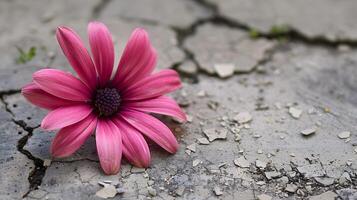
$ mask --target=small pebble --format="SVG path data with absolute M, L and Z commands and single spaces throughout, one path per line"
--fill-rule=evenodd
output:
M 195 167 L 201 163 L 202 161 L 198 159 L 195 159 L 194 161 L 193 159 L 192 166 Z
M 302 130 L 301 133 L 303 136 L 309 136 L 315 133 L 316 131 L 316 129 L 314 128 L 307 128 L 309 129 Z
M 289 113 L 293 118 L 298 119 L 299 119 L 302 113 L 302 110 L 300 110 L 294 107 L 290 107 L 289 109 Z
M 350 137 L 351 133 L 349 131 L 346 131 L 339 133 L 338 136 L 340 139 L 346 139 Z
M 241 112 L 236 115 L 233 119 L 239 123 L 240 124 L 242 124 L 250 122 L 252 119 L 252 115 L 248 112 L 244 111 L 246 112 Z
M 250 164 L 248 160 L 247 160 L 242 156 L 240 157 L 239 158 L 234 160 L 234 164 L 239 167 L 245 168 L 249 168 Z
M 214 68 L 216 72 L 220 78 L 226 78 L 232 76 L 234 73 L 235 66 L 232 64 L 216 64 L 215 63 Z
M 45 167 L 49 167 L 51 164 L 52 160 L 48 159 L 45 159 L 43 163 L 44 168 Z
M 220 196 L 223 194 L 222 190 L 220 190 L 222 189 L 217 186 L 216 187 L 215 185 L 214 190 L 215 195 Z
M 256 167 L 263 169 L 266 168 L 267 164 L 266 162 L 258 160 L 257 159 L 255 163 Z

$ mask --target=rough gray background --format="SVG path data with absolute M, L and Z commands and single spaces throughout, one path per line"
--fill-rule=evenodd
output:
M 357 11 L 357 1 L 351 0 L 336 1 L 332 0 L 297 1 L 275 0 L 120 0 L 79 0 L 75 1 L 39 0 L 34 1 L 12 0 L 1 0 L 0 5 L 0 127 L 0 199 L 100 199 L 95 193 L 103 188 L 98 182 L 108 180 L 124 193 L 115 195 L 115 199 L 247 199 L 357 199 L 357 107 Z M 170 155 L 151 143 L 152 161 L 151 167 L 145 170 L 133 168 L 124 161 L 120 174 L 113 176 L 105 176 L 99 167 L 93 136 L 74 156 L 61 160 L 53 160 L 48 167 L 43 163 L 51 158 L 48 151 L 54 133 L 45 132 L 38 127 L 46 112 L 28 104 L 20 94 L 20 88 L 31 79 L 31 74 L 40 68 L 49 67 L 71 70 L 60 50 L 54 36 L 54 30 L 59 25 L 72 26 L 85 39 L 87 22 L 96 19 L 106 23 L 113 34 L 118 58 L 132 29 L 139 26 L 147 29 L 159 54 L 158 69 L 173 68 L 180 72 L 184 85 L 183 89 L 172 94 L 189 116 L 191 122 L 179 124 L 168 118 L 162 117 L 176 135 L 180 144 L 180 150 L 174 155 Z M 15 62 L 19 54 L 16 47 L 26 50 L 33 46 L 37 48 L 37 55 L 30 62 L 19 64 Z M 244 123 L 237 113 L 248 112 L 252 120 Z M 308 136 L 303 136 L 300 132 L 311 128 L 315 132 Z M 351 133 L 349 137 L 342 139 L 337 136 L 346 130 Z

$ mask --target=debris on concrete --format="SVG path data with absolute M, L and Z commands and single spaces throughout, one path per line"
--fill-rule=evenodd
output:
M 235 66 L 232 64 L 216 64 L 215 63 L 214 68 L 216 72 L 220 78 L 226 78 L 232 76 L 234 74 Z
M 339 132 L 338 137 L 341 139 L 346 139 L 350 137 L 351 135 L 352 134 L 348 131 L 344 131 L 340 133 Z
M 264 172 L 265 175 L 268 180 L 270 180 L 274 178 L 279 178 L 277 177 L 281 176 L 281 173 L 277 171 L 270 171 L 268 172 Z
M 258 200 L 272 200 L 272 197 L 268 195 L 264 194 L 259 195 L 257 196 Z
M 337 194 L 331 191 L 326 191 L 328 192 L 325 192 L 319 195 L 312 196 L 308 199 L 311 200 L 335 200 L 338 196 Z
M 245 168 L 249 168 L 250 164 L 248 160 L 246 160 L 244 156 L 242 156 L 234 160 L 234 164 L 239 167 Z
M 292 193 L 295 193 L 297 191 L 298 187 L 294 184 L 287 184 L 285 188 L 285 191 Z
M 186 146 L 186 149 L 190 150 L 192 152 L 196 152 L 196 145 L 194 142 L 193 144 Z
M 195 159 L 194 161 L 193 159 L 192 166 L 195 167 L 202 163 L 203 162 L 199 159 Z
M 335 180 L 334 178 L 328 177 L 314 177 L 315 181 L 319 183 L 324 186 L 329 186 L 333 184 Z
M 249 122 L 253 119 L 252 115 L 248 112 L 244 111 L 246 112 L 241 112 L 236 115 L 233 119 L 240 124 L 248 123 Z
M 197 139 L 199 143 L 199 144 L 203 145 L 207 145 L 211 143 L 206 139 L 208 138 L 197 138 Z
M 215 186 L 213 190 L 216 196 L 220 196 L 223 195 L 223 192 L 221 188 L 217 186 Z
M 196 65 L 196 64 L 191 61 L 185 61 L 184 63 L 180 64 L 178 68 L 177 67 L 178 71 L 179 71 L 186 74 L 193 75 L 197 73 L 198 69 Z
M 51 164 L 52 160 L 48 159 L 45 159 L 43 163 L 44 168 L 45 167 L 49 167 Z
M 263 161 L 258 160 L 257 159 L 255 163 L 256 167 L 257 167 L 261 169 L 265 169 L 267 165 L 267 163 Z
M 316 132 L 316 128 L 307 128 L 309 129 L 305 129 L 301 131 L 301 134 L 304 136 L 309 136 L 315 133 Z
M 203 132 L 210 142 L 214 141 L 215 140 L 222 139 L 220 140 L 225 139 L 227 138 L 227 130 L 223 129 L 216 130 L 215 128 L 211 128 L 209 129 L 204 129 Z
M 315 163 L 315 164 L 306 165 L 297 167 L 297 170 L 306 177 L 308 178 L 313 177 L 320 177 L 325 175 L 325 173 L 322 167 L 319 163 Z
M 349 173 L 345 172 L 340 176 L 339 180 L 338 180 L 340 185 L 345 185 L 352 181 L 350 176 Z
M 115 197 L 115 196 L 117 193 L 117 188 L 116 190 L 115 186 L 111 185 L 107 184 L 109 185 L 105 185 L 103 188 L 96 192 L 96 196 L 101 197 L 99 198 L 104 198 L 106 199 Z
M 294 107 L 290 107 L 289 109 L 289 113 L 293 118 L 298 119 L 299 119 L 302 114 L 302 110 L 299 109 Z

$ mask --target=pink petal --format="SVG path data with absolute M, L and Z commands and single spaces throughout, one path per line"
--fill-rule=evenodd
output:
M 138 28 L 133 31 L 127 44 L 123 54 L 120 60 L 116 74 L 113 80 L 113 85 L 117 86 L 119 90 L 120 89 L 124 88 L 151 74 L 156 64 L 157 55 L 156 52 L 151 45 L 147 32 L 144 29 Z
M 79 122 L 75 124 L 66 127 L 60 130 L 52 142 L 51 148 L 51 152 L 52 156 L 59 158 L 66 157 L 72 154 L 80 148 L 80 147 L 87 139 L 93 132 L 96 126 L 97 120 L 95 116 L 96 115 L 91 114 L 86 117 L 86 118 Z
M 89 41 L 96 69 L 98 73 L 99 77 L 99 82 L 102 87 L 110 80 L 113 68 L 114 62 L 114 48 L 111 35 L 109 31 L 106 26 L 102 23 L 98 22 L 91 22 L 88 26 Z
M 175 153 L 178 149 L 178 145 L 177 141 L 175 137 L 168 127 L 160 121 L 153 117 L 147 114 L 140 112 L 132 110 L 123 110 L 121 113 L 121 117 L 122 117 L 130 124 L 142 133 L 155 142 L 167 151 L 171 153 Z
M 78 105 L 63 107 L 58 108 L 48 113 L 44 119 L 42 120 L 41 127 L 44 129 L 49 130 L 53 130 L 62 128 L 76 123 L 82 120 L 88 116 L 92 111 L 92 109 L 89 105 L 83 104 L 79 105 Z
M 99 120 L 98 123 L 96 133 L 96 144 L 99 158 L 100 162 L 102 168 L 106 174 L 115 174 L 119 172 L 122 154 L 122 137 L 120 132 L 118 128 L 112 121 L 108 120 Z
M 38 71 L 33 74 L 33 79 L 36 84 L 43 90 L 55 96 L 65 99 L 75 101 L 88 101 L 91 97 L 91 93 L 88 87 L 84 85 L 81 81 L 76 78 L 69 73 L 64 72 L 60 70 L 52 69 L 43 69 Z
M 186 115 L 175 101 L 169 97 L 165 96 L 161 96 L 156 98 L 140 101 L 130 101 L 124 104 L 123 106 L 125 106 L 131 109 L 134 109 L 138 111 L 153 113 L 161 114 L 171 116 L 176 118 L 182 121 L 186 121 Z
M 28 84 L 22 88 L 22 93 L 25 98 L 30 102 L 35 105 L 46 109 L 52 110 L 62 106 L 67 106 L 72 105 L 79 102 L 76 102 L 56 97 L 46 92 L 34 83 L 33 82 Z
M 125 157 L 126 157 L 128 161 L 137 167 L 147 168 L 148 167 L 150 163 L 151 157 L 148 145 L 141 133 L 121 118 L 114 118 L 113 120 L 120 130 L 122 134 L 123 146 L 123 153 Z
M 76 71 L 80 78 L 86 85 L 92 89 L 96 88 L 97 81 L 97 77 L 94 65 L 87 50 L 83 44 L 79 36 L 71 29 L 67 27 L 58 27 L 56 33 L 57 39 L 64 53 L 72 67 Z
M 178 75 L 174 70 L 166 69 L 161 71 L 157 73 L 144 78 L 126 89 L 126 90 L 122 91 L 123 97 L 124 95 L 125 100 L 140 100 L 158 97 L 173 91 L 181 87 L 181 83 L 180 79 Z

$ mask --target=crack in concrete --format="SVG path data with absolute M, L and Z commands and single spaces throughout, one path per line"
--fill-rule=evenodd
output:
M 4 99 L 4 95 L 9 95 L 16 94 L 20 92 L 20 90 L 8 90 L 10 91 L 6 91 L 0 92 L 0 101 L 5 105 L 5 109 L 12 117 L 12 122 L 21 127 L 21 128 L 28 133 L 18 140 L 17 146 L 17 150 L 24 155 L 29 159 L 33 161 L 34 165 L 34 169 L 30 172 L 28 176 L 28 180 L 30 185 L 28 190 L 23 196 L 23 198 L 27 197 L 28 194 L 32 191 L 38 189 L 38 188 L 41 184 L 46 171 L 46 167 L 43 165 L 44 161 L 43 160 L 32 155 L 30 151 L 27 150 L 23 148 L 27 143 L 28 139 L 32 137 L 33 133 L 34 130 L 39 127 L 39 125 L 35 127 L 31 127 L 27 125 L 25 121 L 21 120 L 18 120 L 14 119 L 15 115 L 10 109 L 9 110 L 8 104 Z
M 192 0 L 199 5 L 213 13 L 213 17 L 209 21 L 215 24 L 219 24 L 227 26 L 233 28 L 248 32 L 255 31 L 257 32 L 256 38 L 263 38 L 271 40 L 278 40 L 285 37 L 288 41 L 292 41 L 302 43 L 306 45 L 310 45 L 328 47 L 336 48 L 341 45 L 346 45 L 357 48 L 357 40 L 344 39 L 334 40 L 335 41 L 330 40 L 324 36 L 310 37 L 305 35 L 298 30 L 288 26 L 286 31 L 274 33 L 275 32 L 266 32 L 258 30 L 243 22 L 238 21 L 225 16 L 221 14 L 218 7 L 216 4 L 208 2 L 205 0 Z
M 249 30 L 238 24 L 230 26 L 231 23 L 222 18 L 216 16 L 212 16 L 214 17 L 203 19 L 199 19 L 189 26 L 185 28 L 170 27 L 176 34 L 178 42 L 177 47 L 183 51 L 185 55 L 185 60 L 173 64 L 170 68 L 174 69 L 179 72 L 181 76 L 186 77 L 195 78 L 194 83 L 198 83 L 197 74 L 204 74 L 208 76 L 217 77 L 217 74 L 211 74 L 204 70 L 202 68 L 199 63 L 195 58 L 195 54 L 191 51 L 185 47 L 183 45 L 186 39 L 195 35 L 196 32 L 199 27 L 205 24 L 210 23 L 214 25 L 219 25 L 228 26 L 231 28 L 242 30 Z M 257 71 L 258 66 L 263 65 L 271 61 L 273 56 L 275 52 L 279 47 L 278 45 L 265 52 L 266 56 L 258 62 L 251 70 L 242 72 L 234 72 L 235 75 L 251 74 Z M 189 75 L 182 73 L 177 70 L 178 66 L 182 64 L 183 62 L 188 60 L 193 62 L 196 66 L 198 70 L 195 75 Z
M 112 0 L 102 0 L 95 6 L 94 5 L 94 9 L 93 7 L 91 18 L 93 19 L 95 19 L 99 18 L 102 12 L 111 1 Z

